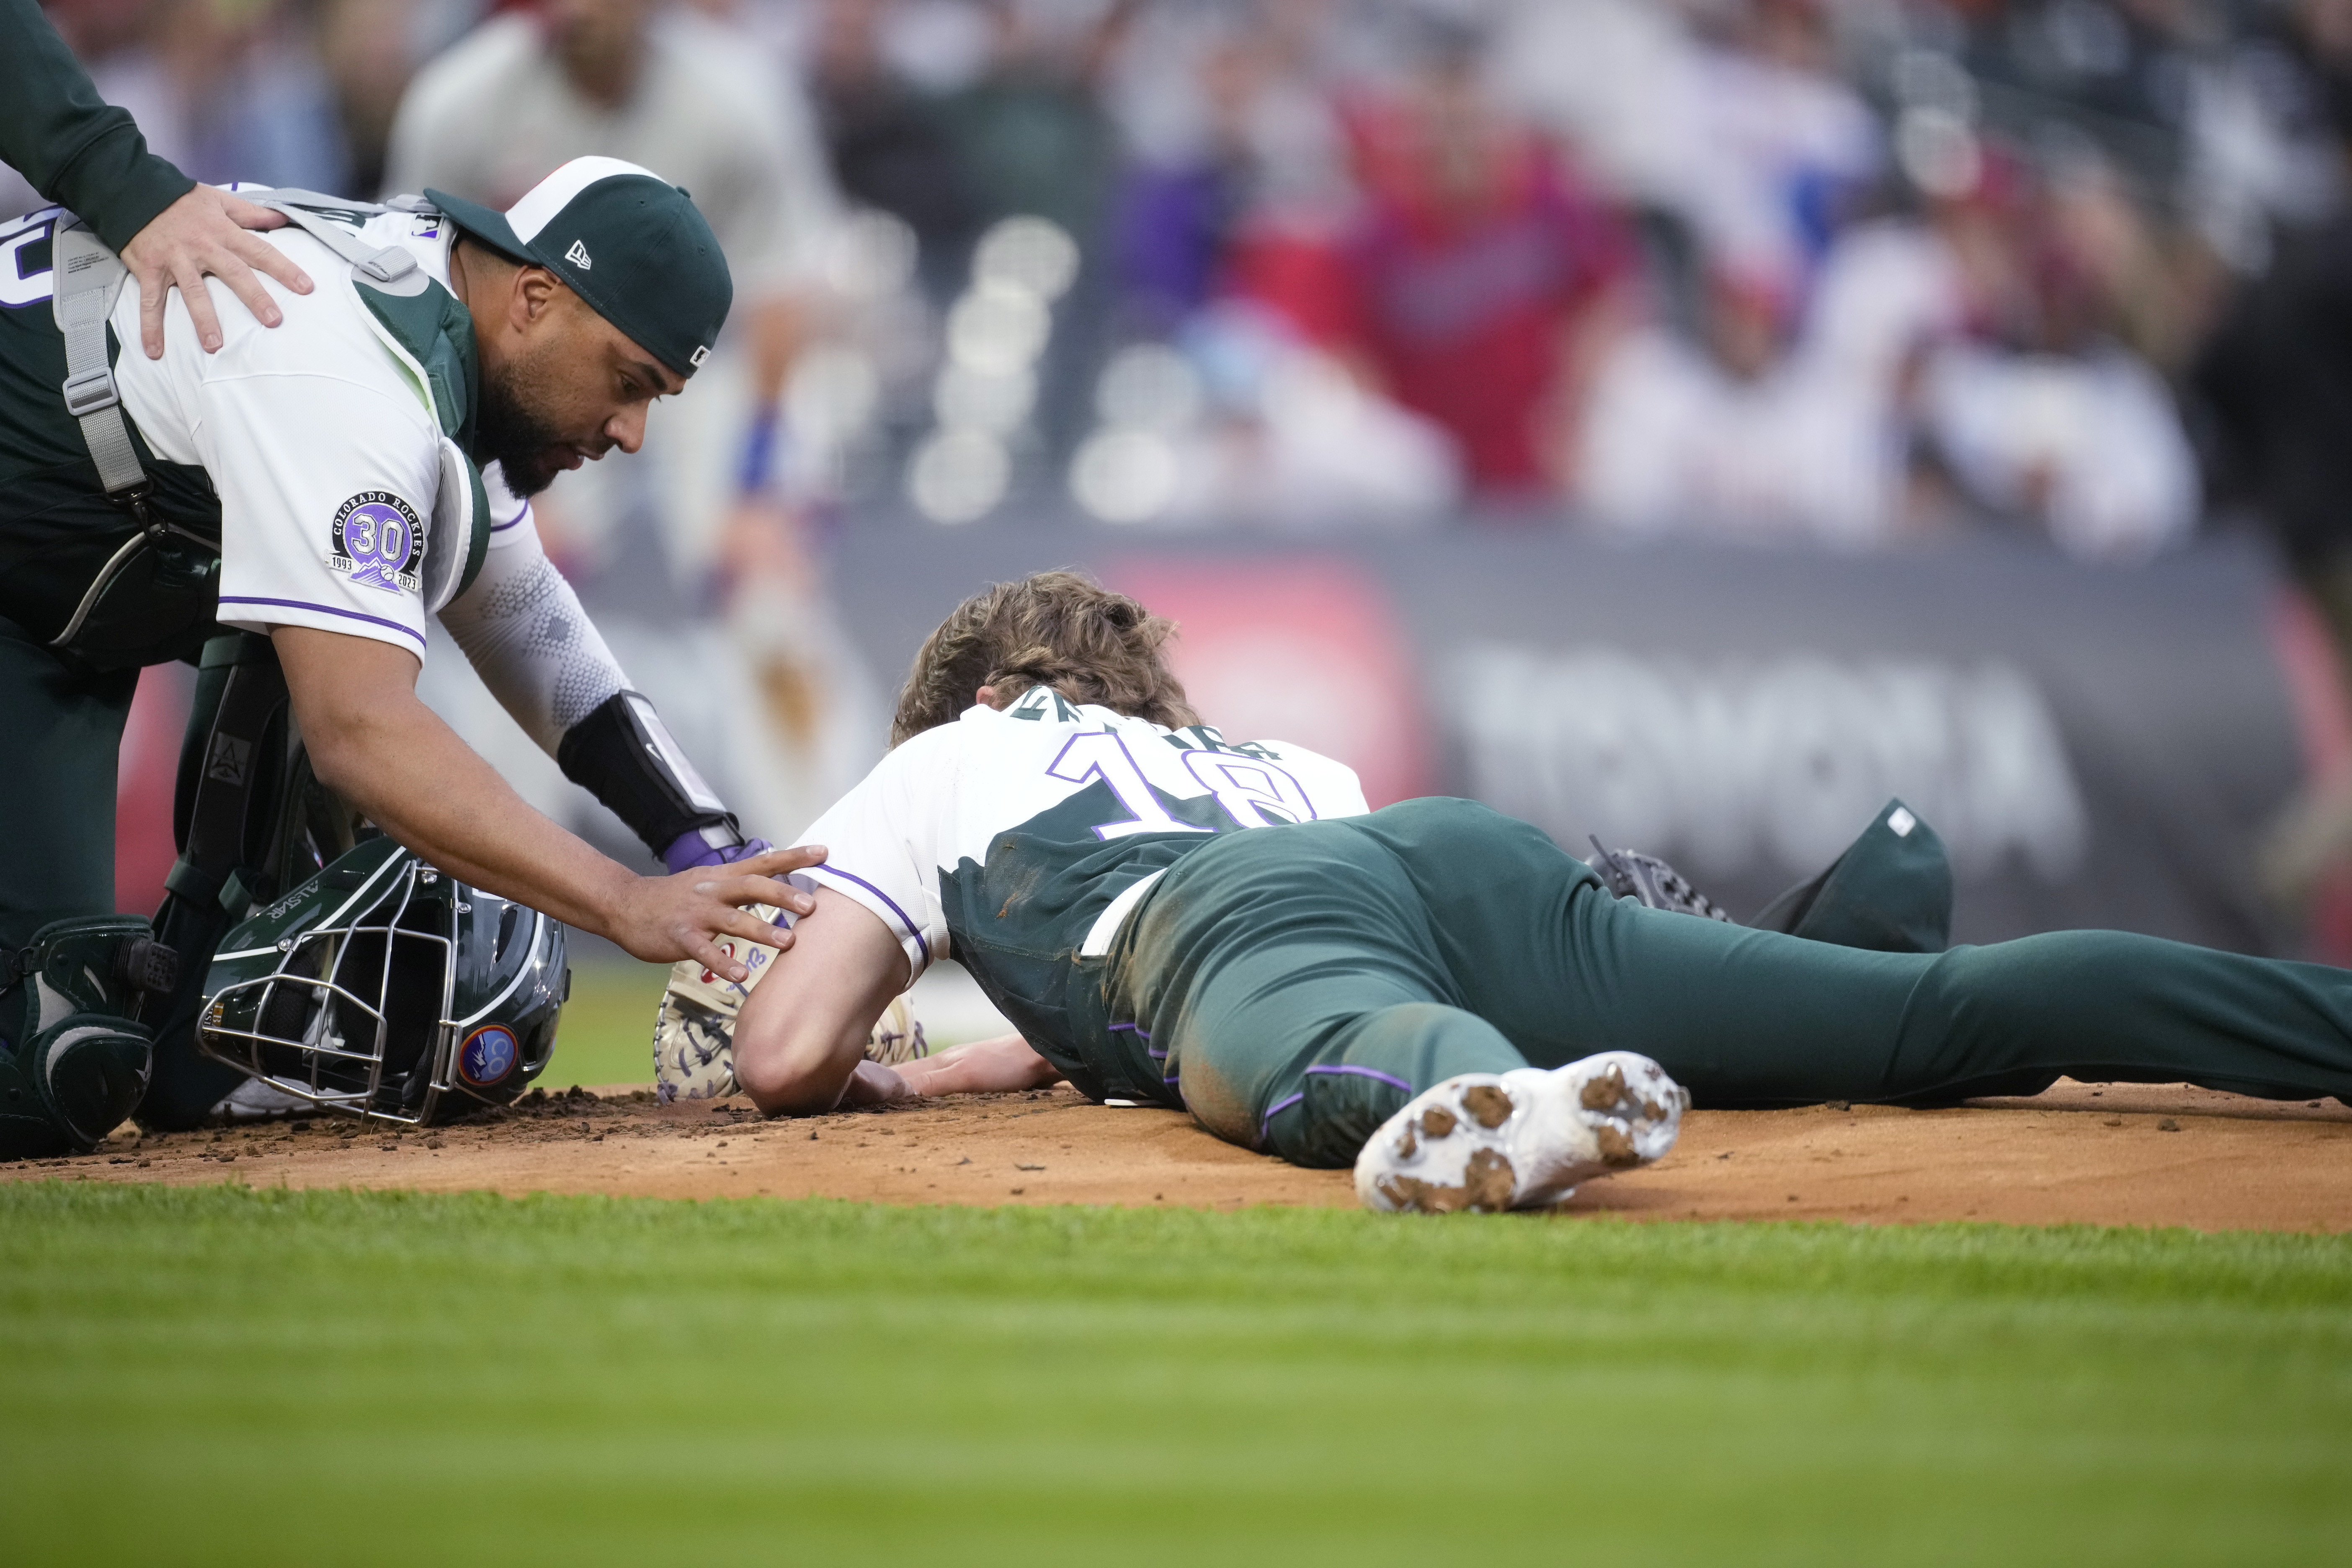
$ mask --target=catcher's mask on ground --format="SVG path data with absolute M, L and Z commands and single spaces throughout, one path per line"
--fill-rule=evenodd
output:
M 515 1099 L 548 1063 L 569 982 L 562 926 L 541 913 L 449 879 L 386 837 L 363 842 L 224 937 L 207 980 L 197 1039 L 205 1053 L 288 1093 L 323 1107 L 419 1125 Z

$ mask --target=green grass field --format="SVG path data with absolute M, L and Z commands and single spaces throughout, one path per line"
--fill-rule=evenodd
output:
M 2278 1236 L 1478 1219 L 1402 1222 L 1337 1211 L 899 1210 L 831 1203 L 606 1201 L 152 1189 L 73 1183 L 0 1188 L 0 1561 L 43 1563 L 2342 1563 L 2352 1547 L 2352 1241 Z
M 653 1082 L 651 1042 L 655 1017 L 668 974 L 668 966 L 630 963 L 625 958 L 572 963 L 572 989 L 562 1013 L 555 1049 L 546 1071 L 537 1081 L 551 1091 L 572 1087 Z
M 563 1010 L 556 1048 L 547 1069 L 538 1081 L 551 1091 L 572 1087 L 651 1083 L 653 1077 L 650 1037 L 669 967 L 634 962 L 607 946 L 572 958 L 572 993 Z M 1003 1026 L 985 1006 L 976 1018 L 959 1001 L 951 982 L 929 997 L 919 985 L 915 994 L 919 1016 L 924 1018 L 933 1048 L 999 1033 Z M 947 978 L 936 972 L 925 980 L 924 986 L 939 984 Z

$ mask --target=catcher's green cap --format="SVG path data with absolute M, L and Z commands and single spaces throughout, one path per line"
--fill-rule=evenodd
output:
M 636 164 L 605 157 L 582 157 L 561 165 L 504 213 L 428 188 L 425 195 L 464 232 L 520 262 L 544 267 L 559 277 L 608 321 L 680 376 L 690 376 L 708 356 L 731 305 L 731 278 L 718 241 L 686 192 Z

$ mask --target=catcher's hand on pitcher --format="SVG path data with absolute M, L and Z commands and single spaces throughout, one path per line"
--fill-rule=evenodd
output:
M 764 853 L 721 866 L 692 868 L 668 876 L 641 878 L 625 895 L 611 922 L 613 939 L 634 955 L 656 961 L 683 952 L 686 963 L 738 984 L 751 979 L 751 953 L 756 950 L 769 956 L 791 943 L 789 926 L 777 923 L 780 913 L 796 918 L 813 909 L 812 896 L 780 879 L 825 859 L 823 847 L 803 846 Z

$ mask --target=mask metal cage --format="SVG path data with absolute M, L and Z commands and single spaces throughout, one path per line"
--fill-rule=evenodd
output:
M 315 925 L 278 939 L 270 972 L 223 986 L 207 1003 L 197 1035 L 201 1051 L 271 1087 L 325 1110 L 410 1127 L 430 1123 L 453 1095 L 458 1109 L 504 1100 L 477 1094 L 460 1079 L 460 1052 L 468 1032 L 561 953 L 559 929 L 543 914 L 516 907 L 530 922 L 529 956 L 498 994 L 465 1017 L 453 1016 L 460 917 L 471 913 L 473 890 L 403 854 L 390 858 Z M 219 955 L 222 960 L 267 958 L 272 949 Z

